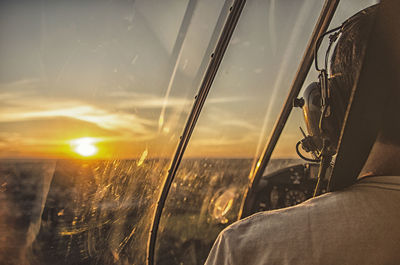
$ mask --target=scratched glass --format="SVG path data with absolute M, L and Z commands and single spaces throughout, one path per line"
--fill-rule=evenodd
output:
M 80 1 L 1 1 L 0 6 L 0 164 L 0 264 L 145 264 L 147 239 L 158 194 L 201 79 L 209 59 L 209 54 L 219 34 L 218 17 L 224 21 L 226 14 L 221 14 L 224 1 L 162 0 L 110 1 L 106 0 Z
M 214 241 L 221 230 L 237 219 L 242 199 L 248 184 L 250 172 L 257 166 L 257 161 L 285 100 L 292 81 L 323 4 L 321 1 L 271 1 L 255 0 L 247 1 L 212 87 L 209 95 L 172 186 L 161 220 L 159 236 L 157 242 L 157 264 L 183 264 L 203 264 Z M 293 160 L 300 162 L 295 157 L 287 156 L 288 152 L 281 152 L 279 157 L 270 163 L 276 167 Z
M 280 112 L 302 56 L 322 6 L 322 1 L 254 1 L 247 2 L 211 90 L 183 160 L 171 189 L 161 221 L 157 247 L 157 264 L 168 264 L 172 260 L 174 264 L 203 264 L 214 241 L 220 231 L 237 219 L 243 196 L 258 160 Z M 301 110 L 293 110 L 264 174 L 268 174 L 293 165 L 304 163 L 295 153 L 295 145 L 301 138 L 299 126 L 305 128 Z M 375 1 L 341 1 L 332 22 L 332 27 L 339 25 L 347 18 L 362 9 L 377 2 Z M 312 68 L 306 81 L 305 86 L 318 78 Z

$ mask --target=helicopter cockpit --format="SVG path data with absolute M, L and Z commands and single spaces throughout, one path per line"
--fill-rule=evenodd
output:
M 321 178 L 319 163 L 312 157 L 306 163 L 298 157 L 310 156 L 304 150 L 297 148 L 304 133 L 303 112 L 293 107 L 302 103 L 298 98 L 311 82 L 318 79 L 318 72 L 313 70 L 314 48 L 319 37 L 326 31 L 339 25 L 349 17 L 378 1 L 303 0 L 299 1 L 249 0 L 199 0 L 71 1 L 10 1 L 1 3 L 0 80 L 1 115 L 0 132 L 0 264 L 146 264 L 150 265 L 203 264 L 218 234 L 231 223 L 252 214 L 296 205 L 312 197 L 326 192 L 332 168 L 328 167 Z M 323 41 L 320 45 L 326 50 L 330 43 Z M 325 60 L 322 54 L 316 60 Z

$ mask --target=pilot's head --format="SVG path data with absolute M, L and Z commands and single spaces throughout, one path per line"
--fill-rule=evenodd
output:
M 322 139 L 328 137 L 331 148 L 335 153 L 339 139 L 341 130 L 355 81 L 357 80 L 361 69 L 368 40 L 378 7 L 379 6 L 375 5 L 361 11 L 346 21 L 340 30 L 340 34 L 333 51 L 330 62 L 329 76 L 327 84 L 330 94 L 328 113 L 322 114 L 321 99 L 321 82 L 315 82 L 308 86 L 304 93 L 305 105 L 303 108 L 308 131 L 310 135 L 314 137 L 314 145 L 320 152 L 323 146 Z M 321 48 L 319 53 L 326 53 Z

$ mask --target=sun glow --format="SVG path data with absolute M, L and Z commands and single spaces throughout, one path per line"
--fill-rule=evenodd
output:
M 95 145 L 96 139 L 89 137 L 85 137 L 83 138 L 75 139 L 71 141 L 71 147 L 72 145 L 74 151 L 78 154 L 85 157 L 89 157 L 94 155 L 98 152 L 98 148 Z

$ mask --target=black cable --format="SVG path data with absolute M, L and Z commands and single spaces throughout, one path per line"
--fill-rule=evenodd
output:
M 327 170 L 329 167 L 332 156 L 328 155 L 323 155 L 321 159 L 321 161 L 318 174 L 316 187 L 315 187 L 313 195 L 313 199 L 318 194 L 319 190 L 320 183 L 322 178 L 325 178 Z
M 337 31 L 329 36 L 329 43 L 328 48 L 325 55 L 325 69 L 328 73 L 328 63 L 330 51 L 333 45 L 336 41 L 338 38 L 338 36 L 341 32 L 341 28 L 342 30 L 341 26 Z
M 323 70 L 318 67 L 318 52 L 319 46 L 320 46 L 322 41 L 325 36 L 331 33 L 342 29 L 343 25 L 342 23 L 342 25 L 332 29 L 328 31 L 323 34 L 317 39 L 314 51 L 314 53 L 315 67 L 317 71 L 320 71 Z
M 302 155 L 299 149 L 299 147 L 301 143 L 301 141 L 298 141 L 296 145 L 296 153 L 297 153 L 299 157 L 308 162 L 310 162 L 317 163 L 321 161 L 318 159 L 314 159 L 308 158 Z
M 323 125 L 324 118 L 328 109 L 328 105 L 327 105 L 323 107 L 319 122 L 319 124 L 318 124 L 321 135 L 323 135 L 324 134 Z

